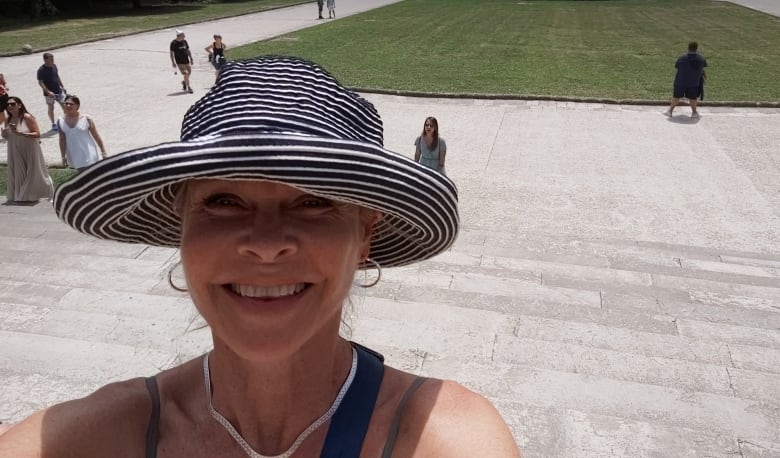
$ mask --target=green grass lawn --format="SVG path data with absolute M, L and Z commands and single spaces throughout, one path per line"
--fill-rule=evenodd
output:
M 50 167 L 49 172 L 54 184 L 55 189 L 61 184 L 76 174 L 76 169 Z M 0 196 L 5 196 L 7 193 L 7 167 L 4 165 L 0 165 Z
M 99 8 L 88 16 L 61 17 L 54 20 L 31 22 L 25 19 L 11 19 L 0 16 L 0 56 L 19 53 L 23 45 L 30 44 L 35 51 L 71 44 L 186 24 L 256 12 L 279 7 L 303 3 L 303 0 L 254 0 L 193 3 L 163 4 L 161 0 L 159 5 L 145 6 L 139 10 L 133 10 L 129 1 L 116 5 L 98 0 L 94 3 Z
M 229 51 L 231 59 L 268 53 L 291 54 L 309 58 L 323 65 L 346 85 L 362 88 L 410 91 L 669 100 L 675 61 L 692 39 L 697 41 L 709 64 L 705 101 L 780 101 L 780 19 L 726 2 L 703 0 L 605 0 L 601 1 L 487 0 L 408 0 L 379 9 Z

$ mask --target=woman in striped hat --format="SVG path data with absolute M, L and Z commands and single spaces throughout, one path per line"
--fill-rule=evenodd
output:
M 211 330 L 214 347 L 208 354 L 148 378 L 114 383 L 83 399 L 46 409 L 0 436 L 0 456 L 37 456 L 62 450 L 80 456 L 241 457 L 518 456 L 517 448 L 504 422 L 489 401 L 454 382 L 423 378 L 385 366 L 381 355 L 339 336 L 342 309 L 360 270 L 376 270 L 408 264 L 433 257 L 452 246 L 458 230 L 457 195 L 454 183 L 439 173 L 382 147 L 382 124 L 374 106 L 342 86 L 318 65 L 296 58 L 272 56 L 226 63 L 213 88 L 185 114 L 180 141 L 127 152 L 94 164 L 57 190 L 54 205 L 59 218 L 78 230 L 105 239 L 180 248 L 186 290 Z

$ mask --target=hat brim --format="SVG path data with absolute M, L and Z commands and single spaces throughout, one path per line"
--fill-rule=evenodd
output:
M 177 184 L 192 179 L 260 180 L 279 182 L 321 196 L 377 210 L 385 215 L 375 228 L 371 243 L 370 257 L 384 267 L 402 266 L 432 257 L 449 248 L 456 239 L 459 223 L 456 186 L 449 178 L 406 157 L 367 143 L 355 141 L 284 134 L 247 134 L 164 144 L 130 151 L 98 162 L 59 187 L 54 196 L 54 210 L 62 220 L 79 231 L 103 239 L 168 247 L 179 247 L 182 222 L 173 207 Z

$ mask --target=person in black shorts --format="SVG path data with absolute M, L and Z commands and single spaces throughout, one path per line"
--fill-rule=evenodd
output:
M 176 30 L 176 38 L 170 43 L 170 54 L 172 65 L 175 68 L 182 74 L 183 79 L 181 83 L 182 85 L 182 90 L 191 93 L 193 93 L 190 83 L 191 66 L 194 62 L 188 43 L 185 39 L 185 33 L 181 30 Z
M 705 67 L 707 67 L 707 62 L 705 58 L 697 52 L 698 45 L 695 41 L 688 44 L 688 52 L 677 59 L 675 66 L 677 70 L 674 82 L 673 94 L 670 107 L 665 113 L 665 115 L 671 117 L 674 109 L 679 103 L 680 98 L 684 97 L 689 99 L 692 112 L 691 117 L 696 119 L 700 116 L 697 110 L 697 105 L 699 97 L 703 96 L 703 88 L 706 77 Z
M 206 47 L 205 50 L 208 54 L 210 61 L 217 72 L 223 67 L 226 61 L 226 58 L 224 53 L 226 49 L 226 45 L 222 42 L 222 36 L 218 34 L 213 35 L 214 40 L 212 44 Z

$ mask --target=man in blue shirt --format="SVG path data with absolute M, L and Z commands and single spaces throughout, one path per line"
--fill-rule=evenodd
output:
M 691 117 L 698 118 L 697 106 L 698 98 L 703 95 L 703 89 L 706 78 L 706 73 L 704 69 L 707 65 L 707 61 L 702 55 L 697 52 L 698 45 L 695 41 L 688 44 L 688 52 L 677 59 L 675 66 L 677 70 L 674 82 L 673 95 L 670 108 L 665 113 L 665 115 L 671 117 L 674 109 L 679 103 L 680 98 L 685 97 L 689 99 L 692 112 Z
M 39 86 L 42 88 L 45 99 L 48 106 L 48 115 L 52 123 L 52 130 L 57 132 L 57 126 L 54 120 L 54 102 L 56 101 L 61 105 L 64 100 L 66 93 L 64 86 L 59 76 L 57 67 L 54 63 L 54 56 L 50 53 L 43 53 L 44 64 L 37 70 L 37 78 Z

